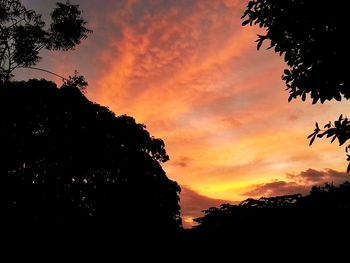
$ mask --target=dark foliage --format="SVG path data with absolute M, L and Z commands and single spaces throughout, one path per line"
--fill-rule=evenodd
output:
M 261 47 L 264 41 L 270 41 L 269 48 L 274 48 L 275 52 L 284 55 L 284 59 L 289 68 L 285 70 L 282 77 L 285 81 L 290 94 L 289 101 L 298 97 L 305 101 L 308 94 L 314 103 L 319 102 L 323 103 L 327 100 L 335 100 L 339 101 L 343 98 L 350 99 L 350 91 L 347 70 L 350 57 L 346 36 L 348 29 L 348 12 L 340 0 L 330 2 L 326 1 L 306 0 L 251 0 L 248 4 L 242 18 L 246 20 L 241 25 L 257 25 L 266 29 L 266 35 L 258 35 L 257 48 Z M 347 118 L 340 116 L 339 120 L 324 126 L 326 130 L 320 130 L 317 123 L 314 133 L 309 136 L 311 145 L 316 137 L 332 137 L 332 141 L 338 138 L 340 146 L 349 139 L 350 132 Z M 347 170 L 350 171 L 350 162 Z
M 324 129 L 320 128 L 318 123 L 316 123 L 316 127 L 313 133 L 308 136 L 308 139 L 310 139 L 310 141 L 309 145 L 311 146 L 317 137 L 318 138 L 322 138 L 326 135 L 326 138 L 331 138 L 331 143 L 332 143 L 337 139 L 339 143 L 339 146 L 341 146 L 345 143 L 350 139 L 350 120 L 342 115 L 340 115 L 338 120 L 333 122 L 334 123 L 330 122 L 328 124 L 324 125 Z M 347 154 L 347 160 L 349 163 L 347 168 L 347 172 L 350 172 L 350 155 L 348 154 L 350 149 L 350 145 L 347 145 L 345 149 Z
M 49 29 L 45 29 L 45 22 L 42 21 L 41 16 L 34 11 L 26 9 L 19 0 L 5 0 L 0 2 L 0 81 L 5 81 L 10 79 L 13 71 L 17 68 L 25 67 L 27 68 L 36 64 L 40 60 L 39 51 L 44 48 L 51 50 L 68 50 L 72 49 L 88 36 L 92 31 L 85 27 L 86 22 L 82 17 L 78 5 L 71 5 L 68 0 L 65 4 L 59 2 L 51 14 L 52 21 Z
M 107 108 L 91 102 L 72 84 L 76 84 L 72 78 L 59 89 L 54 83 L 43 80 L 31 80 L 27 82 L 13 82 L 0 84 L 0 157 L 0 199 L 1 219 L 8 226 L 48 227 L 50 229 L 84 229 L 88 227 L 108 231 L 119 231 L 130 232 L 134 231 L 165 232 L 180 230 L 181 226 L 179 199 L 180 188 L 176 182 L 169 180 L 160 164 L 168 160 L 163 141 L 150 136 L 144 125 L 135 123 L 134 118 L 127 116 L 116 116 Z
M 55 4 L 57 5 L 53 12 L 51 13 L 52 23 L 50 26 L 50 37 L 47 42 L 47 46 L 49 49 L 60 50 L 68 50 L 73 49 L 76 45 L 80 44 L 81 40 L 86 38 L 91 31 L 85 27 L 86 22 L 81 16 L 81 12 L 78 5 L 73 5 L 68 2 L 64 4 L 60 3 Z
M 348 233 L 348 223 L 350 219 L 350 182 L 345 182 L 337 187 L 332 184 L 327 183 L 322 187 L 313 187 L 309 195 L 303 197 L 299 194 L 267 198 L 253 199 L 248 199 L 237 205 L 223 204 L 218 208 L 214 207 L 204 210 L 205 215 L 194 220 L 200 224 L 192 230 L 195 237 L 208 238 L 205 240 L 235 238 L 237 243 L 243 240 L 255 239 L 262 237 L 266 240 L 273 241 L 283 241 L 287 245 L 289 240 L 302 239 L 306 242 L 315 242 L 319 236 L 326 242 L 329 242 L 328 238 L 330 234 L 344 236 Z M 324 228 L 328 228 L 332 231 L 326 232 Z
M 337 0 L 330 3 L 326 1 L 306 0 L 287 0 L 283 1 L 273 0 L 255 0 L 249 2 L 246 10 L 242 18 L 246 18 L 242 25 L 255 24 L 267 29 L 266 35 L 260 35 L 257 41 L 259 49 L 265 40 L 269 40 L 270 44 L 269 48 L 273 48 L 277 53 L 284 54 L 285 60 L 287 64 L 290 68 L 285 70 L 283 78 L 285 80 L 290 93 L 290 100 L 294 98 L 301 97 L 304 101 L 308 93 L 315 103 L 320 100 L 322 104 L 326 100 L 341 100 L 341 95 L 349 100 L 350 96 L 349 82 L 347 78 L 347 74 L 346 65 L 349 58 L 349 50 L 345 40 L 347 29 L 347 10 L 343 8 L 342 1 Z

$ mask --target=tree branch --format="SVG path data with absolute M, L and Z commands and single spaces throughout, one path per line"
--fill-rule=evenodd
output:
M 26 66 L 19 66 L 19 68 L 24 68 L 36 70 L 48 73 L 57 77 L 61 78 L 63 82 L 64 81 L 68 81 L 68 79 L 60 75 L 55 73 L 48 70 L 43 69 L 41 68 Z

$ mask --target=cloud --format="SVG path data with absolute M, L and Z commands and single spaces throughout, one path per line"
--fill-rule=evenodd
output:
M 211 198 L 200 194 L 193 190 L 185 186 L 181 186 L 181 205 L 183 224 L 184 228 L 189 228 L 196 224 L 193 221 L 193 219 L 203 216 L 202 210 L 208 209 L 210 207 L 217 207 L 221 204 L 226 203 L 236 203 L 231 201 Z
M 307 136 L 312 130 L 313 122 L 325 123 L 329 120 L 337 118 L 339 113 L 347 106 L 345 102 L 334 104 L 313 105 L 296 101 L 287 104 L 288 93 L 281 78 L 285 66 L 283 60 L 272 51 L 256 50 L 256 35 L 262 30 L 251 27 L 242 27 L 240 17 L 246 5 L 245 1 L 233 0 L 105 0 L 102 5 L 100 0 L 74 0 L 73 3 L 80 4 L 89 25 L 95 32 L 72 52 L 42 52 L 43 60 L 37 67 L 51 70 L 63 76 L 69 76 L 76 69 L 87 78 L 89 84 L 87 96 L 93 101 L 109 107 L 118 115 L 126 113 L 145 125 L 151 134 L 164 140 L 170 161 L 162 165 L 170 178 L 207 196 L 225 200 L 239 200 L 243 198 L 241 194 L 250 190 L 247 186 L 278 181 L 293 182 L 301 186 L 306 179 L 286 177 L 287 171 L 301 171 L 310 166 L 321 171 L 325 164 L 336 171 L 344 166 L 344 152 L 338 147 L 317 141 L 312 147 L 307 147 Z M 48 13 L 57 0 L 26 0 L 28 7 L 36 9 L 41 13 Z M 32 71 L 23 70 L 23 78 L 35 77 Z M 294 185 L 284 185 L 279 189 L 291 189 Z M 42 72 L 35 72 L 40 79 Z
M 298 183 L 303 184 L 309 185 L 312 184 L 321 184 L 327 182 L 340 183 L 350 179 L 350 178 L 349 174 L 345 172 L 341 172 L 331 169 L 326 169 L 322 171 L 317 170 L 313 169 L 308 169 L 305 171 L 303 171 L 298 174 L 287 174 L 287 178 L 292 180 Z
M 295 114 L 290 114 L 288 117 L 289 120 L 294 121 L 298 120 L 299 118 L 299 116 Z
M 251 190 L 248 191 L 242 194 L 243 196 L 256 197 L 265 197 L 278 196 L 296 194 L 296 193 L 305 194 L 310 190 L 308 186 L 302 185 L 300 185 L 294 182 L 289 182 L 276 180 L 272 182 L 263 184 L 259 184 L 251 186 Z
M 176 159 L 176 160 L 172 162 L 172 165 L 177 166 L 184 168 L 188 167 L 189 166 L 192 159 L 188 157 L 184 156 L 182 156 Z
M 331 169 L 325 169 L 321 171 L 313 169 L 308 169 L 305 171 L 303 171 L 297 174 L 287 174 L 287 178 L 292 180 L 290 181 L 274 180 L 268 183 L 252 185 L 249 190 L 242 194 L 244 196 L 254 197 L 258 197 L 265 196 L 266 197 L 295 194 L 298 193 L 306 195 L 310 191 L 312 186 L 318 185 L 322 185 L 327 182 L 337 184 L 343 183 L 345 181 L 350 180 L 349 174 L 345 172 L 341 172 Z

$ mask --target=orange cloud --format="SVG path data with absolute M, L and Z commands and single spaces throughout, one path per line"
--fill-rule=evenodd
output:
M 283 70 L 283 61 L 271 52 L 257 52 L 253 42 L 256 38 L 257 29 L 242 28 L 240 18 L 244 5 L 238 1 L 204 1 L 168 2 L 162 6 L 158 0 L 146 5 L 145 2 L 135 2 L 111 14 L 114 24 L 121 33 L 110 43 L 110 48 L 101 54 L 102 60 L 109 65 L 109 70 L 102 75 L 97 86 L 99 95 L 96 100 L 109 106 L 118 113 L 126 113 L 136 117 L 138 121 L 145 123 L 153 134 L 164 139 L 171 159 L 165 166 L 169 176 L 203 194 L 218 198 L 233 199 L 237 200 L 249 184 L 262 182 L 271 178 L 284 178 L 287 172 L 299 170 L 305 167 L 318 167 L 323 160 L 336 160 L 340 155 L 328 150 L 330 145 L 322 145 L 322 152 L 308 149 L 306 138 L 313 120 L 306 124 L 310 114 L 303 117 L 303 112 L 287 103 L 287 95 L 280 77 Z M 291 123 L 297 109 L 304 120 Z M 319 117 L 320 108 L 310 112 L 313 117 Z M 327 105 L 322 107 L 332 111 L 333 105 Z M 185 159 L 191 160 L 185 165 L 179 165 Z M 338 168 L 341 162 L 337 161 L 334 168 Z
M 321 170 L 327 167 L 336 170 L 342 170 L 346 167 L 343 149 L 325 142 L 317 142 L 312 147 L 308 147 L 307 135 L 311 132 L 315 121 L 323 123 L 336 118 L 343 110 L 345 103 L 329 103 L 317 106 L 297 101 L 287 104 L 288 95 L 281 77 L 284 66 L 282 59 L 272 51 L 256 51 L 254 40 L 259 29 L 242 27 L 240 18 L 247 2 L 236 0 L 182 0 L 174 1 L 152 0 L 124 0 L 118 1 L 106 0 L 102 6 L 99 0 L 79 1 L 88 20 L 93 22 L 94 34 L 75 51 L 67 55 L 51 54 L 43 60 L 42 68 L 53 68 L 60 74 L 71 74 L 76 68 L 87 77 L 90 84 L 88 95 L 92 100 L 110 107 L 117 114 L 129 114 L 146 125 L 151 134 L 164 140 L 171 160 L 163 166 L 169 177 L 203 195 L 219 199 L 240 201 L 253 184 L 260 185 L 275 179 L 279 181 L 286 181 L 286 174 L 296 174 L 310 167 Z M 47 0 L 38 0 L 38 5 L 47 4 Z M 183 191 L 183 201 L 190 191 Z
M 321 186 L 326 183 L 333 183 L 336 185 L 349 181 L 350 177 L 348 173 L 344 172 L 340 172 L 335 170 L 330 169 L 326 169 L 322 171 L 312 169 L 308 169 L 297 174 L 286 174 L 289 181 L 273 180 L 271 182 L 250 186 L 248 191 L 241 195 L 253 197 L 266 197 L 286 195 L 294 194 L 298 193 L 303 195 L 308 194 L 313 186 Z

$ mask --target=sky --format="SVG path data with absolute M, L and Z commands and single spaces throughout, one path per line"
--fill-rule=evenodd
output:
M 335 119 L 347 109 L 345 102 L 330 102 L 313 106 L 310 101 L 302 102 L 297 100 L 287 103 L 288 93 L 281 78 L 285 65 L 282 57 L 269 50 L 261 49 L 258 53 L 255 42 L 258 33 L 264 33 L 260 28 L 242 27 L 240 18 L 248 1 L 238 0 L 74 0 L 70 3 L 79 4 L 93 34 L 72 52 L 42 52 L 43 59 L 37 66 L 64 76 L 72 75 L 75 69 L 89 81 L 87 97 L 91 100 L 108 107 L 118 115 L 126 114 L 134 117 L 137 122 L 145 124 L 152 135 L 164 140 L 170 160 L 162 166 L 170 179 L 178 181 L 182 188 L 181 199 L 182 216 L 185 227 L 193 225 L 193 219 L 202 215 L 201 210 L 227 202 L 236 203 L 250 197 L 268 196 L 308 192 L 311 186 L 333 181 L 339 183 L 349 178 L 345 172 L 347 163 L 343 148 L 323 140 L 317 141 L 309 148 L 307 137 L 313 130 L 316 121 L 323 124 Z M 47 16 L 54 6 L 56 0 L 22 0 L 23 4 Z M 60 80 L 44 73 L 26 69 L 17 72 L 16 77 L 22 79 L 41 77 L 53 80 L 60 84 Z

